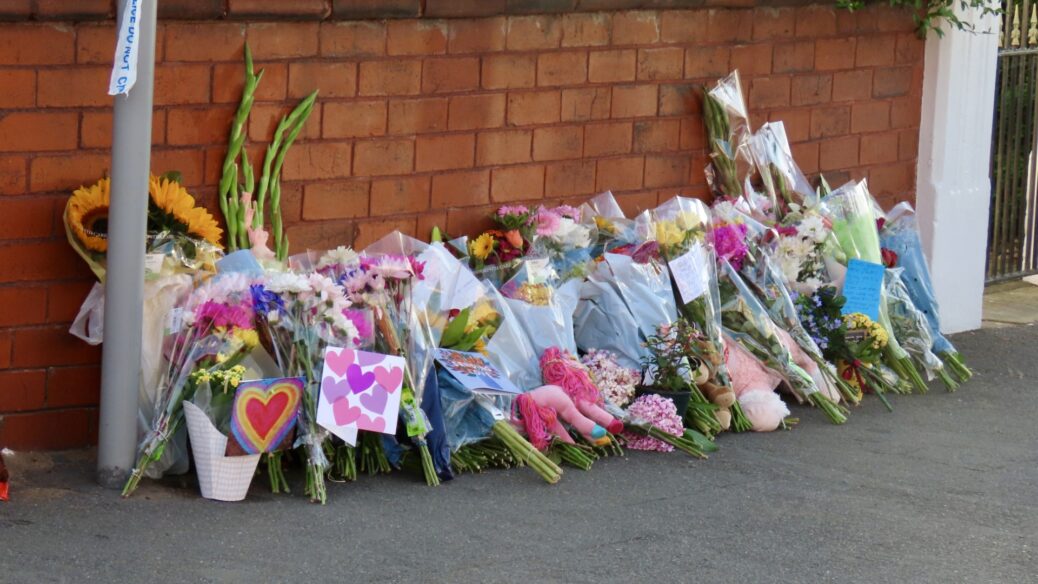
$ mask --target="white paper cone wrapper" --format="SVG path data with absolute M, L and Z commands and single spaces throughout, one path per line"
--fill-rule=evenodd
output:
M 201 492 L 204 498 L 223 501 L 239 501 L 245 498 L 260 459 L 260 454 L 241 456 L 224 456 L 228 438 L 217 430 L 203 412 L 192 403 L 185 401 L 183 405 L 184 409 Z

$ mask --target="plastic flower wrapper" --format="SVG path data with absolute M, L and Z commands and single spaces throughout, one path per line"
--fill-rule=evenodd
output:
M 819 395 L 819 389 L 811 375 L 795 363 L 768 311 L 764 307 L 731 264 L 722 259 L 720 263 L 720 287 L 722 303 L 722 318 L 726 332 L 754 357 L 758 359 L 768 368 L 778 373 L 798 396 L 818 406 L 837 424 L 846 420 L 846 411 L 834 404 L 825 395 Z
M 968 380 L 972 373 L 957 350 L 940 331 L 939 308 L 934 291 L 927 261 L 924 254 L 914 212 L 908 203 L 901 203 L 889 212 L 880 234 L 882 246 L 896 253 L 896 265 L 904 270 L 902 280 L 914 305 L 925 316 L 929 330 L 934 342 L 932 350 L 946 363 L 948 369 L 962 381 Z
M 612 193 L 606 191 L 590 199 L 579 207 L 582 224 L 593 227 L 596 238 L 591 247 L 590 254 L 592 258 L 599 258 L 603 253 L 639 243 L 633 221 L 627 218 Z
M 403 427 L 408 439 L 417 447 L 425 480 L 428 485 L 438 485 L 440 476 L 451 477 L 446 453 L 441 451 L 435 459 L 426 437 L 436 429 L 422 406 L 424 390 L 432 386 L 426 382 L 432 369 L 441 330 L 431 322 L 453 295 L 459 263 L 442 245 L 425 244 L 396 231 L 367 247 L 361 255 L 357 269 L 343 277 L 341 281 L 352 300 L 372 309 L 376 332 L 376 349 L 382 353 L 401 356 L 405 359 L 404 382 L 400 412 Z M 399 465 L 403 453 L 399 441 L 389 436 L 365 432 L 361 436 L 361 466 L 369 472 L 388 472 L 391 458 Z M 353 454 L 347 447 L 341 455 L 349 458 Z M 431 271 L 427 280 L 426 268 Z
M 645 238 L 655 241 L 663 258 L 669 263 L 675 262 L 684 263 L 683 274 L 686 287 L 683 295 L 681 283 L 674 279 L 671 293 L 681 316 L 698 327 L 713 344 L 716 352 L 723 355 L 724 351 L 715 251 L 706 238 L 711 228 L 710 212 L 700 200 L 682 197 L 675 197 L 651 211 L 643 213 L 636 219 L 638 230 Z M 724 388 L 731 389 L 731 381 L 726 367 L 723 363 L 715 369 L 713 382 Z M 737 428 L 746 427 L 737 407 L 732 412 Z
M 317 423 L 317 406 L 324 360 L 324 352 L 327 347 L 357 347 L 360 343 L 358 329 L 345 313 L 352 305 L 338 284 L 328 276 L 318 273 L 268 272 L 261 283 L 254 284 L 251 289 L 253 304 L 259 323 L 283 377 L 305 377 L 307 385 L 302 395 L 301 414 L 297 423 L 297 436 L 294 447 L 304 447 L 306 459 L 306 493 L 312 501 L 326 503 L 325 472 L 330 465 L 324 449 L 331 435 Z M 288 488 L 280 472 L 280 456 L 274 456 L 270 463 L 273 483 Z
M 885 264 L 882 257 L 872 200 L 864 180 L 857 183 L 849 183 L 831 193 L 824 201 L 824 208 L 832 221 L 834 233 L 842 250 L 848 258 L 855 258 L 881 265 Z M 885 350 L 886 362 L 897 374 L 903 380 L 909 383 L 915 390 L 922 392 L 927 390 L 926 384 L 916 369 L 908 353 L 903 349 L 895 335 L 889 318 L 886 296 L 881 299 L 879 310 L 879 321 L 890 337 Z
M 738 212 L 714 207 L 718 214 L 726 213 L 728 220 L 717 217 L 714 230 L 711 234 L 716 248 L 723 251 L 720 255 L 730 262 L 753 289 L 758 299 L 765 307 L 796 360 L 799 365 L 810 373 L 821 392 L 810 396 L 797 395 L 798 400 L 807 399 L 825 411 L 832 421 L 838 423 L 846 417 L 832 402 L 838 402 L 841 396 L 851 403 L 857 403 L 858 394 L 843 381 L 834 368 L 824 357 L 821 350 L 802 325 L 784 274 L 768 254 L 768 246 L 763 243 L 773 237 L 776 232 Z M 819 228 L 816 233 L 805 225 L 803 239 L 810 242 L 826 241 L 829 231 Z M 735 241 L 723 244 L 720 235 L 726 229 L 730 231 L 736 227 L 743 236 Z M 804 363 L 804 357 L 810 358 L 811 363 Z M 805 271 L 798 267 L 797 273 Z
M 937 355 L 932 352 L 933 342 L 925 316 L 914 306 L 902 278 L 903 269 L 896 268 L 885 271 L 883 288 L 888 301 L 890 319 L 896 336 L 902 340 L 903 346 L 918 366 L 926 372 L 928 381 L 939 377 L 949 390 L 954 390 L 959 385 L 944 371 L 944 364 Z
M 595 264 L 591 272 L 580 288 L 580 296 L 573 318 L 575 340 L 578 349 L 583 352 L 598 349 L 609 350 L 623 367 L 638 368 L 647 353 L 638 323 L 625 302 L 609 264 L 603 260 Z
M 753 162 L 749 147 L 750 126 L 746 104 L 738 71 L 733 71 L 730 75 L 718 81 L 714 87 L 703 95 L 703 114 L 710 148 L 710 165 L 707 170 L 707 180 L 715 194 L 733 200 L 743 194 L 743 183 L 753 172 Z
M 784 127 L 783 122 L 770 122 L 761 126 L 749 140 L 750 150 L 756 165 L 760 172 L 765 190 L 771 202 L 771 210 L 776 221 L 782 221 L 786 214 L 799 211 L 803 207 L 813 207 L 818 205 L 818 197 L 808 181 L 794 161 Z
M 123 490 L 123 496 L 129 496 L 137 487 L 142 477 L 146 475 L 150 466 L 161 458 L 168 442 L 184 424 L 183 401 L 191 399 L 199 379 L 192 375 L 197 369 L 211 373 L 231 369 L 249 354 L 259 341 L 255 326 L 255 317 L 251 301 L 249 277 L 239 274 L 226 274 L 208 281 L 193 291 L 184 305 L 171 311 L 167 323 L 168 333 L 163 343 L 167 366 L 156 391 L 150 426 L 139 448 L 137 462 Z
M 539 355 L 551 347 L 560 347 L 576 354 L 576 342 L 574 336 L 573 317 L 579 298 L 581 281 L 574 279 L 558 285 L 557 275 L 546 258 L 526 258 L 515 276 L 501 287 L 500 292 L 505 297 L 504 301 L 520 325 L 535 353 Z
M 491 395 L 469 391 L 446 370 L 438 367 L 438 378 L 443 404 L 443 413 L 448 431 L 448 442 L 453 453 L 452 458 L 460 470 L 482 470 L 476 460 L 484 460 L 488 454 L 500 447 L 508 461 L 529 466 L 546 482 L 553 484 L 561 479 L 562 469 L 519 434 L 509 417 L 511 398 Z M 480 448 L 491 436 L 493 444 Z M 469 453 L 467 446 L 476 448 Z

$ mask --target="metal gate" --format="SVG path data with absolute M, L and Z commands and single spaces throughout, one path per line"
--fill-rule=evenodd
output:
M 991 283 L 1038 273 L 1038 123 L 1038 0 L 1004 0 L 1003 6 L 996 93 L 995 119 L 992 146 L 992 199 L 990 207 L 987 282 Z

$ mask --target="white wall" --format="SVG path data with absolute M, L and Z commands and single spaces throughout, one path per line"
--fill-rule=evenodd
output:
M 990 191 L 989 167 L 998 45 L 998 18 L 970 11 L 961 13 L 959 17 L 975 23 L 977 34 L 948 29 L 942 39 L 934 35 L 927 39 L 917 181 L 917 212 L 923 243 L 930 261 L 944 332 L 958 332 L 981 327 Z

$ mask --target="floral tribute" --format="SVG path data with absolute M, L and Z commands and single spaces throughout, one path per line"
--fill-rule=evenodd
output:
M 399 473 L 431 486 L 492 468 L 527 467 L 547 483 L 562 481 L 565 469 L 589 470 L 595 460 L 636 449 L 706 458 L 733 433 L 791 428 L 797 420 L 843 423 L 864 399 L 878 399 L 890 409 L 897 394 L 924 392 L 935 379 L 952 391 L 972 375 L 963 357 L 940 332 L 939 313 L 911 208 L 903 204 L 883 213 L 862 180 L 832 190 L 823 178 L 815 188 L 795 164 L 781 121 L 753 127 L 735 73 L 705 93 L 712 204 L 679 195 L 629 218 L 610 192 L 570 204 L 509 204 L 490 213 L 493 227 L 472 237 L 445 237 L 436 229 L 428 242 L 394 232 L 358 251 L 347 246 L 290 254 L 280 215 L 279 158 L 314 103 L 309 97 L 279 131 L 269 180 L 257 185 L 236 143 L 220 186 L 222 226 L 171 173 L 151 178 L 149 189 L 145 350 L 141 362 L 140 437 L 137 461 L 123 494 L 134 494 L 144 480 L 189 468 L 186 440 L 197 406 L 223 433 L 237 388 L 262 380 L 292 378 L 302 387 L 283 449 L 262 452 L 272 492 L 288 492 L 294 482 L 311 501 L 322 503 L 361 474 Z M 356 438 L 323 428 L 318 415 L 325 356 L 345 350 L 404 363 L 393 380 L 395 425 L 357 426 Z M 103 280 L 111 183 L 107 178 L 74 191 L 63 217 L 70 243 Z M 383 399 L 386 376 L 359 367 L 339 375 L 368 399 Z M 864 299 L 857 262 L 869 262 L 879 301 Z M 251 76 L 245 90 L 254 91 L 259 75 Z M 470 372 L 464 382 L 449 371 Z

